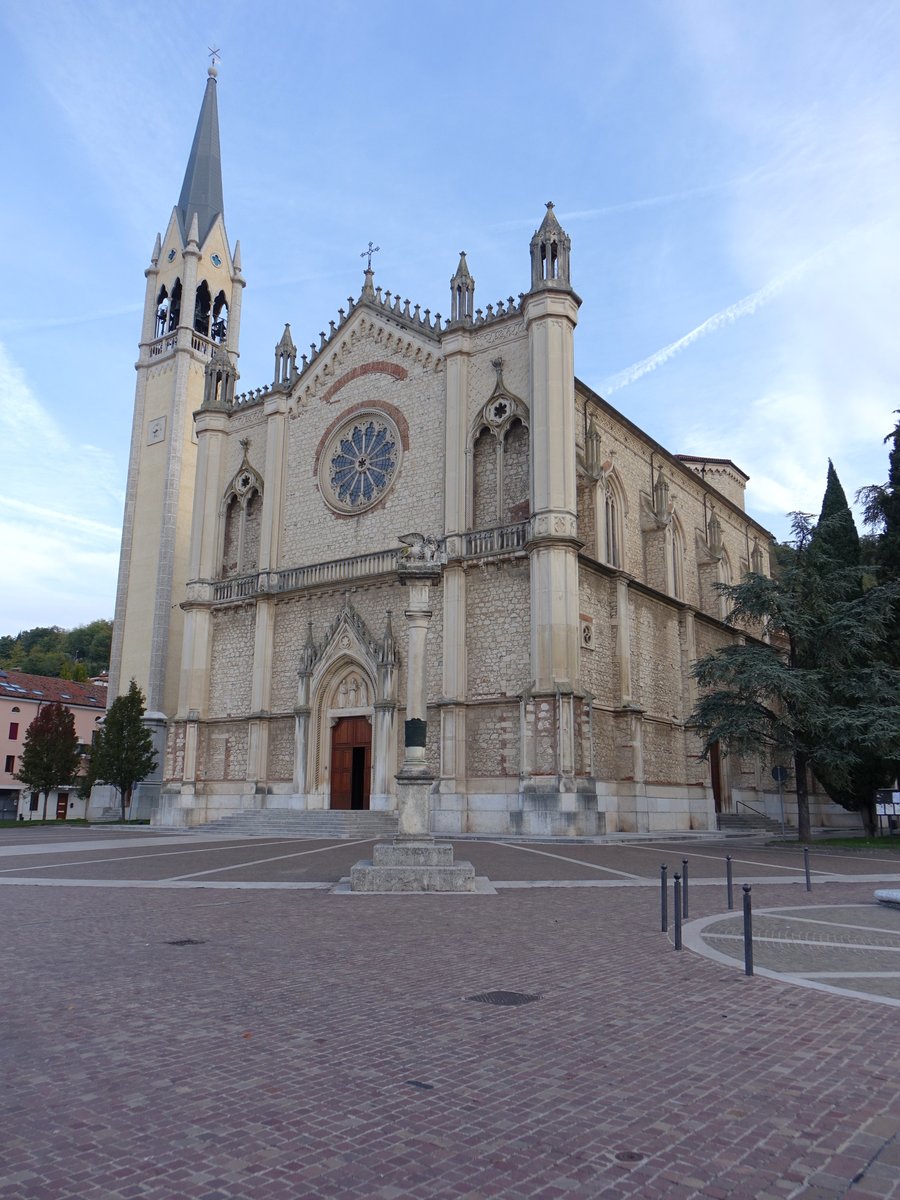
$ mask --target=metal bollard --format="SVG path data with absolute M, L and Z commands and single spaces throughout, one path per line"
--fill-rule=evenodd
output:
M 685 919 L 689 917 L 688 900 L 689 864 L 687 859 L 682 859 L 682 865 L 683 869 L 682 874 L 682 904 L 683 902 L 682 914 Z
M 743 888 L 743 928 L 745 973 L 748 977 L 753 975 L 752 913 L 751 887 L 748 883 Z
M 809 892 L 812 890 L 811 885 L 811 880 L 809 856 L 809 848 L 804 845 L 804 865 L 805 873 L 806 891 Z
M 661 922 L 661 932 L 666 933 L 668 929 L 668 910 L 667 887 L 667 864 L 660 864 L 660 900 Z
M 733 886 L 733 865 L 731 855 L 726 855 L 726 879 L 727 901 L 727 907 L 730 912 L 734 907 Z
M 674 946 L 676 950 L 682 950 L 682 909 L 681 880 L 677 871 L 674 876 L 674 902 L 673 906 L 674 914 Z

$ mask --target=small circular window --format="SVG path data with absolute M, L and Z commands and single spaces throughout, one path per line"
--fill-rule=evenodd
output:
M 330 439 L 323 458 L 324 472 L 320 467 L 325 497 L 332 506 L 340 511 L 354 513 L 364 511 L 379 501 L 390 487 L 396 475 L 401 455 L 401 439 L 393 422 L 382 413 L 362 412 L 344 424 Z

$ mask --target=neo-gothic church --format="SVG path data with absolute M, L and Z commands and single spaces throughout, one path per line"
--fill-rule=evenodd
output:
M 527 292 L 480 308 L 465 254 L 452 277 L 449 320 L 382 288 L 366 268 L 359 296 L 337 312 L 313 353 L 299 357 L 288 326 L 276 345 L 272 380 L 239 392 L 237 366 L 243 286 L 239 244 L 230 245 L 224 226 L 215 73 L 211 68 L 180 198 L 147 270 L 111 672 L 113 695 L 135 677 L 145 692 L 160 748 L 160 779 L 143 786 L 156 825 L 195 825 L 247 810 L 372 810 L 390 821 L 408 726 L 416 723 L 431 776 L 431 825 L 436 833 L 580 834 L 716 828 L 716 816 L 764 790 L 766 774 L 757 763 L 700 757 L 698 737 L 686 722 L 696 700 L 691 663 L 731 639 L 716 584 L 768 569 L 770 534 L 743 511 L 745 476 L 731 461 L 671 454 L 573 375 L 573 349 L 580 301 L 573 287 L 571 245 L 550 204 L 522 257 Z M 426 721 L 406 722 L 413 629 L 423 650 Z M 427 610 L 411 610 L 403 572 L 417 562 L 432 569 Z

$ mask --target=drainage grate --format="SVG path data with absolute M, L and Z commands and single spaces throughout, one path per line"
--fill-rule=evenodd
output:
M 434 1085 L 418 1080 L 412 1079 L 404 1081 L 409 1085 L 422 1090 L 433 1090 Z
M 497 1006 L 518 1006 L 539 1000 L 541 996 L 537 994 L 530 994 L 518 992 L 501 990 L 497 990 L 475 994 L 464 998 L 470 1001 L 479 1002 Z
M 643 1161 L 644 1155 L 638 1152 L 632 1151 L 620 1151 L 615 1154 L 615 1160 L 622 1162 L 634 1162 Z
M 184 939 L 179 939 L 170 941 L 165 944 L 176 946 L 189 946 L 205 944 L 203 940 L 198 940 L 190 938 L 186 938 Z

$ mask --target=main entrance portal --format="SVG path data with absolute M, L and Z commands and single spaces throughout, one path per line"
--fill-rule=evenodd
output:
M 330 783 L 330 808 L 335 809 L 368 809 L 370 800 L 371 756 L 372 729 L 369 718 L 362 716 L 340 718 L 332 729 Z

